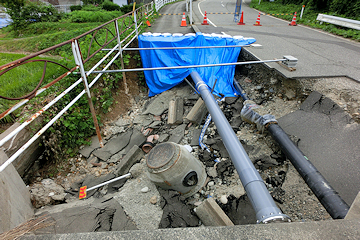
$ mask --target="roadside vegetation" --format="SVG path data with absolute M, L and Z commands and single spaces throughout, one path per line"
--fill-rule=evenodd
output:
M 321 29 L 327 32 L 358 41 L 360 41 L 360 31 L 326 23 L 321 23 L 315 19 L 319 13 L 357 20 L 360 20 L 360 0 L 274 0 L 274 2 L 270 2 L 267 0 L 262 0 L 259 5 L 259 0 L 252 0 L 250 6 L 268 14 L 289 14 L 287 15 L 273 15 L 276 17 L 291 21 L 293 17 L 294 12 L 297 12 L 297 23 L 309 26 L 309 27 Z M 299 18 L 303 4 L 305 7 L 302 18 L 302 19 Z
M 59 14 L 53 6 L 37 2 L 33 3 L 26 0 L 0 0 L 0 4 L 8 8 L 8 13 L 14 21 L 11 25 L 0 30 L 0 66 L 33 53 L 66 41 L 78 36 L 132 10 L 134 5 L 128 5 L 121 7 L 107 0 L 83 1 L 86 5 L 71 7 L 71 12 L 67 14 Z M 86 144 L 89 137 L 95 135 L 95 130 L 85 94 L 74 106 L 47 131 L 43 139 L 45 145 L 48 150 L 48 156 L 54 160 L 62 159 L 66 156 L 75 154 L 79 146 Z M 37 62 L 19 66 L 0 77 L 0 96 L 13 97 L 19 97 L 27 94 L 33 90 L 39 82 L 43 71 L 44 62 Z M 69 75 L 29 102 L 26 107 L 17 110 L 5 119 L 0 120 L 0 124 L 8 123 L 25 120 L 54 98 L 58 94 L 78 80 L 81 75 Z M 114 97 L 122 83 L 122 74 L 104 74 L 91 90 L 93 97 L 93 102 L 98 115 L 99 124 L 101 122 L 100 117 L 108 112 L 115 101 Z M 70 68 L 75 66 L 71 48 L 67 47 L 51 51 L 51 55 L 38 58 L 52 60 Z M 53 117 L 84 89 L 82 84 L 60 100 L 57 104 L 44 114 L 43 125 Z M 55 64 L 48 63 L 46 74 L 42 86 L 54 79 L 64 72 L 63 68 Z M 130 58 L 135 60 L 137 65 L 141 65 L 140 56 L 133 52 L 131 57 L 127 52 L 124 56 L 125 67 L 130 63 Z M 16 101 L 11 101 L 0 98 L 0 114 L 16 103 Z M 108 52 L 99 52 L 85 65 L 88 70 Z M 88 50 L 88 44 L 91 40 L 91 36 L 86 36 L 80 44 L 84 44 L 85 54 L 99 47 L 93 44 L 93 49 Z M 105 30 L 100 30 L 95 41 L 102 42 L 108 37 Z M 121 69 L 121 64 L 119 59 L 113 63 L 113 69 Z M 139 84 L 144 84 L 143 74 L 138 74 Z M 90 75 L 88 81 L 91 82 L 94 77 Z M 34 132 L 40 126 L 33 126 Z M 113 23 L 108 29 L 113 31 Z M 129 29 L 125 34 L 126 35 L 133 30 Z M 115 40 L 109 47 L 115 46 Z

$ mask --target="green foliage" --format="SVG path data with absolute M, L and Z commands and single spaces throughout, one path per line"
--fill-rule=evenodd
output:
M 310 4 L 314 4 L 315 0 L 278 0 L 274 2 L 270 2 L 262 1 L 260 5 L 258 0 L 252 0 L 250 6 L 257 9 L 270 14 L 288 14 L 290 15 L 275 15 L 277 17 L 291 21 L 293 16 L 291 14 L 296 12 L 300 13 L 303 3 L 308 2 L 310 5 L 306 5 L 302 19 L 297 18 L 297 23 L 307 25 L 314 28 L 318 28 L 331 33 L 356 40 L 360 42 L 360 31 L 358 30 L 350 29 L 330 24 L 325 23 L 321 24 L 316 20 L 319 10 L 315 10 L 316 5 L 311 6 Z M 346 11 L 338 7 L 339 11 L 335 12 L 322 12 L 322 13 L 331 15 L 335 15 L 339 16 L 337 13 Z M 347 7 L 346 1 L 334 0 L 331 2 L 331 6 L 335 6 L 334 4 L 336 3 L 342 6 L 342 1 Z M 360 0 L 356 0 L 349 4 L 353 7 L 360 6 Z M 347 18 L 351 18 L 351 15 L 339 15 L 342 17 Z M 287 4 L 283 4 L 283 2 L 294 2 Z M 293 4 L 296 2 L 301 2 L 301 4 Z M 359 14 L 357 16 L 359 19 Z M 356 4 L 359 3 L 359 5 Z
M 130 5 L 124 5 L 120 7 L 120 9 L 123 13 L 127 14 L 126 13 L 134 11 L 133 10 L 133 4 L 128 4 Z
M 108 0 L 105 0 L 103 4 L 102 3 L 102 8 L 107 11 L 120 11 L 120 6 Z
M 103 10 L 94 12 L 90 11 L 86 11 L 80 10 L 82 11 L 78 11 L 72 12 L 67 15 L 67 19 L 71 22 L 77 23 L 94 22 L 103 23 L 111 20 L 122 15 L 123 13 L 119 11 L 114 11 L 110 12 L 106 11 Z
M 82 9 L 82 6 L 80 5 L 72 5 L 71 7 L 70 5 L 70 10 L 73 11 L 78 11 Z
M 83 0 L 82 3 L 83 1 L 84 5 L 88 5 L 92 4 L 97 5 L 101 4 L 105 1 L 103 0 Z
M 89 5 L 84 5 L 81 10 L 86 11 L 97 11 L 101 10 L 101 7 L 100 7 L 96 5 L 95 5 L 87 4 Z
M 47 5 L 41 2 L 17 1 L 19 5 L 12 3 L 3 3 L 9 1 L 4 0 L 0 0 L 0 2 L 7 8 L 7 12 L 10 16 L 12 20 L 12 24 L 11 25 L 14 30 L 17 31 L 24 28 L 30 24 L 34 22 L 55 22 L 61 19 L 61 14 L 51 5 Z

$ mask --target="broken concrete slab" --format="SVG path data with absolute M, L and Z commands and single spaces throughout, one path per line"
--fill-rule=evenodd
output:
M 141 160 L 141 159 L 144 155 L 144 152 L 136 145 L 134 145 L 120 162 L 117 166 L 115 172 L 114 172 L 116 176 L 120 176 L 125 174 L 129 172 L 130 168 L 137 162 Z
M 191 146 L 198 146 L 199 144 L 199 139 L 201 132 L 202 129 L 193 129 L 191 142 L 190 145 Z
M 178 126 L 170 132 L 170 137 L 168 141 L 169 142 L 180 143 L 180 142 L 184 136 L 185 129 L 187 125 L 186 124 L 182 124 Z
M 351 121 L 350 117 L 333 102 L 316 92 L 313 92 L 301 106 L 301 110 L 296 111 L 278 119 L 279 124 L 287 134 L 294 135 L 300 138 L 299 147 L 300 149 L 327 180 L 331 185 L 350 206 L 360 189 L 359 181 L 360 183 L 360 165 L 358 164 L 360 159 L 360 140 L 358 136 L 360 135 L 360 125 Z
M 143 126 L 147 126 L 151 124 L 154 120 L 154 118 L 150 115 L 139 115 L 137 116 L 136 116 L 133 122 L 135 124 L 139 124 Z
M 360 219 L 360 191 L 357 195 L 357 196 L 353 202 L 345 218 L 347 220 L 353 220 Z
M 165 190 L 159 189 L 161 196 L 160 204 L 163 211 L 163 215 L 160 223 L 159 228 L 170 228 L 191 227 L 195 227 L 199 225 L 199 220 L 196 216 L 191 213 L 191 207 L 181 200 L 181 195 L 177 191 L 169 190 Z
M 137 229 L 134 223 L 126 215 L 120 204 L 111 197 L 96 199 L 91 199 L 73 202 L 68 204 L 63 204 L 55 206 L 50 209 L 44 209 L 38 212 L 37 215 L 46 214 L 55 220 L 55 225 L 38 230 L 35 234 L 48 233 L 56 234 L 67 233 L 94 232 L 105 231 L 114 231 L 135 230 Z
M 205 115 L 207 111 L 207 109 L 205 103 L 202 99 L 203 98 L 199 98 L 195 105 L 194 106 L 190 111 L 186 117 L 185 118 L 190 122 L 198 124 L 201 124 L 202 119 Z
M 100 148 L 100 145 L 99 140 L 97 136 L 93 136 L 92 138 L 91 136 L 91 145 L 85 147 L 79 150 L 79 153 L 86 158 L 89 158 L 92 152 L 95 150 Z M 106 140 L 104 138 L 103 140 L 103 144 L 106 144 Z
M 142 114 L 152 114 L 157 116 L 161 115 L 168 109 L 169 105 L 169 101 L 174 97 L 174 93 L 171 89 L 160 94 L 155 97 L 153 97 L 152 102 L 147 106 L 146 110 L 144 110 Z
M 104 161 L 108 160 L 111 156 L 117 153 L 127 146 L 131 138 L 132 132 L 132 130 L 128 130 L 127 132 L 120 134 L 120 135 L 109 140 L 105 146 L 103 148 L 95 150 L 93 153 L 95 156 Z
M 146 162 L 144 161 L 135 165 L 129 170 L 134 178 L 127 181 L 125 185 L 121 188 L 119 192 L 115 194 L 114 199 L 119 202 L 128 216 L 135 222 L 138 229 L 157 229 L 161 220 L 163 212 L 159 204 L 159 203 L 154 204 L 150 203 L 150 199 L 154 196 L 158 199 L 160 199 L 160 195 L 155 185 L 148 178 L 146 174 Z M 145 187 L 149 187 L 149 191 L 145 193 L 140 191 Z
M 220 207 L 212 197 L 211 197 L 207 199 L 201 204 L 201 205 L 194 209 L 194 210 L 205 226 L 231 226 L 235 225 L 233 223 Z
M 168 124 L 172 125 L 175 124 L 181 124 L 183 120 L 183 99 L 179 97 L 177 98 L 174 99 L 176 100 L 171 100 L 169 103 L 168 122 Z

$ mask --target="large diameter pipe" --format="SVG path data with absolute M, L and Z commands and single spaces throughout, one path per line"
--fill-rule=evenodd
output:
M 269 223 L 275 221 L 290 221 L 290 218 L 286 215 L 282 213 L 275 203 L 267 189 L 264 182 L 252 163 L 229 123 L 216 102 L 208 87 L 195 70 L 190 74 L 195 84 L 197 89 L 200 93 L 213 120 L 235 167 L 239 175 L 241 182 L 245 189 L 253 207 L 256 213 L 257 223 Z
M 330 185 L 327 181 L 316 168 L 307 158 L 294 143 L 290 140 L 288 136 L 281 127 L 277 124 L 270 124 L 267 129 L 270 133 L 274 139 L 280 146 L 282 150 L 294 166 L 318 199 L 333 219 L 344 219 L 350 207 L 347 204 L 337 193 Z

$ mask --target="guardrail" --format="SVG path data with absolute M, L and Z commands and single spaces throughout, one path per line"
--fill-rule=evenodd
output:
M 155 7 L 156 11 L 157 11 L 165 5 L 169 3 L 171 3 L 179 0 L 155 0 Z
M 10 114 L 55 84 L 79 69 L 82 76 L 68 88 L 56 97 L 13 131 L 0 141 L 0 147 L 13 138 L 23 129 L 51 107 L 63 97 L 83 82 L 85 89 L 79 94 L 74 99 L 58 112 L 56 116 L 45 125 L 4 163 L 0 167 L 0 173 L 22 153 L 86 93 L 88 99 L 88 103 L 92 114 L 95 127 L 101 146 L 102 141 L 98 124 L 91 98 L 90 89 L 104 73 L 101 73 L 92 79 L 91 83 L 88 83 L 88 76 L 101 65 L 103 70 L 108 69 L 115 60 L 120 57 L 121 63 L 121 67 L 124 68 L 124 64 L 122 56 L 122 51 L 129 46 L 132 41 L 138 37 L 141 26 L 145 20 L 145 13 L 153 14 L 153 2 L 152 2 L 135 10 L 101 25 L 79 36 L 64 42 L 4 65 L 0 67 L 0 77 L 12 70 L 23 65 L 35 62 L 44 62 L 43 74 L 37 87 L 30 93 L 18 98 L 12 98 L 4 96 L 0 96 L 0 98 L 19 102 L 4 112 L 0 114 L 0 119 Z M 65 66 L 58 62 L 40 58 L 42 54 L 50 53 L 54 50 L 59 48 L 72 52 L 74 57 L 74 61 L 70 67 Z M 51 63 L 62 67 L 63 71 L 53 78 L 51 82 L 41 87 L 47 68 Z M 101 53 L 105 55 L 102 59 L 93 66 L 89 64 L 89 60 Z M 125 88 L 125 92 L 127 92 L 126 77 L 123 72 L 123 80 Z M 111 50 L 104 54 L 103 48 L 111 46 Z M 112 60 L 108 60 L 111 56 Z
M 328 15 L 322 14 L 318 14 L 316 21 L 317 20 L 321 22 L 325 22 L 341 26 L 358 30 L 360 30 L 360 21 L 349 19 L 339 17 Z

